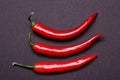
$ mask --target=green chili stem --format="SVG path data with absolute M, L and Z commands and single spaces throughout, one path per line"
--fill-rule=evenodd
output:
M 15 65 L 22 67 L 29 68 L 29 69 L 33 69 L 34 68 L 33 64 L 32 66 L 22 64 L 15 62 L 12 63 L 13 67 Z
M 34 44 L 32 40 L 31 39 L 31 32 L 29 32 L 28 35 L 28 39 L 31 46 L 35 45 Z
M 35 13 L 33 12 L 31 12 L 29 15 L 28 19 L 32 26 L 36 25 L 34 24 L 36 23 L 31 20 L 31 16 Z

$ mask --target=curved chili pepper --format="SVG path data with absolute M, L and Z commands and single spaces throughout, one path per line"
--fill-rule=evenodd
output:
M 32 47 L 32 49 L 38 53 L 50 56 L 63 57 L 72 55 L 85 49 L 91 45 L 94 41 L 102 35 L 102 33 L 99 33 L 95 35 L 87 40 L 78 44 L 67 46 L 57 46 L 49 45 L 38 42 L 33 43 L 31 40 L 30 36 L 30 32 L 29 35 L 29 42 Z
M 34 14 L 33 12 L 32 12 L 28 19 L 31 23 L 32 25 L 32 30 L 37 33 L 47 38 L 49 38 L 59 40 L 64 40 L 72 38 L 76 36 L 82 32 L 92 23 L 94 19 L 97 15 L 98 13 L 97 12 L 88 17 L 87 19 L 82 22 L 83 23 L 78 26 L 72 29 L 68 30 L 56 30 L 48 27 L 44 25 L 39 22 L 34 22 L 30 20 L 32 19 L 30 19 L 33 13 Z
M 85 56 L 81 58 L 76 59 L 68 61 L 58 62 L 38 62 L 31 66 L 20 64 L 16 62 L 13 62 L 12 65 L 15 65 L 27 68 L 34 69 L 35 72 L 46 73 L 61 72 L 63 72 L 75 69 L 79 68 L 83 66 L 91 61 L 97 57 L 96 54 L 92 54 L 92 55 Z

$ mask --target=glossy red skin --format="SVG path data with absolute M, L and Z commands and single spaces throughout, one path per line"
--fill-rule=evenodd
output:
M 91 61 L 97 57 L 96 54 L 91 54 L 93 55 L 90 55 L 80 58 L 74 60 L 59 62 L 38 62 L 34 64 L 34 70 L 35 72 L 46 73 L 59 72 L 63 72 L 75 69 L 79 68 L 83 66 Z
M 78 52 L 82 51 L 91 45 L 95 40 L 101 36 L 101 33 L 99 33 L 97 34 L 85 41 L 78 44 L 67 46 L 56 46 L 44 44 L 39 42 L 35 42 L 32 47 L 34 51 L 35 51 L 40 54 L 43 54 L 48 56 L 63 57 L 72 55 L 77 53 Z
M 34 26 L 32 28 L 33 31 L 47 38 L 49 38 L 59 40 L 64 40 L 72 38 L 76 36 L 82 32 L 92 23 L 94 19 L 97 15 L 99 13 L 95 13 L 90 16 L 85 20 L 78 26 L 70 30 L 56 30 L 51 28 L 44 25 L 39 22 L 36 22 Z

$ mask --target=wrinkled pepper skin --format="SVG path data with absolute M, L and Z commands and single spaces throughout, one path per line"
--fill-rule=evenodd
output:
M 49 56 L 60 57 L 64 57 L 72 55 L 84 50 L 89 47 L 92 43 L 102 35 L 102 33 L 99 33 L 97 34 L 85 41 L 77 44 L 66 46 L 57 46 L 49 45 L 38 42 L 33 43 L 32 48 L 33 50 L 39 54 L 41 54 Z
M 78 26 L 72 29 L 68 30 L 56 30 L 52 28 L 48 27 L 44 25 L 39 22 L 34 22 L 36 23 L 32 26 L 32 30 L 37 33 L 41 35 L 42 36 L 46 37 L 47 38 L 58 40 L 66 40 L 74 37 L 83 32 L 93 21 L 98 14 L 97 12 L 95 13 L 90 16 L 85 20 Z
M 33 65 L 31 66 L 20 64 L 16 62 L 13 62 L 12 65 L 15 65 L 23 67 L 32 69 L 36 72 L 41 73 L 56 73 L 70 71 L 81 67 L 85 65 L 95 59 L 97 56 L 96 54 L 92 54 L 87 56 L 86 56 L 72 60 L 59 62 L 37 62 Z

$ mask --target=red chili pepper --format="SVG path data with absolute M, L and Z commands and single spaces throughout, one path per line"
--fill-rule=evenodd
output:
M 33 13 L 34 14 L 33 12 L 32 12 L 28 19 L 29 19 L 30 23 L 31 21 L 32 26 L 32 30 L 37 33 L 47 38 L 49 38 L 59 40 L 64 40 L 72 38 L 76 36 L 82 32 L 92 23 L 94 19 L 97 15 L 98 13 L 97 12 L 88 17 L 87 19 L 82 22 L 83 23 L 78 26 L 72 29 L 68 30 L 56 30 L 51 28 L 44 25 L 39 22 L 34 22 L 30 20 L 32 19 L 30 19 Z
M 85 49 L 91 45 L 94 41 L 102 35 L 102 33 L 99 33 L 95 35 L 87 40 L 78 44 L 67 46 L 57 46 L 49 45 L 38 42 L 33 43 L 31 40 L 30 36 L 30 32 L 29 35 L 29 40 L 30 44 L 32 47 L 32 49 L 38 53 L 50 56 L 63 57 L 67 56 L 72 55 Z
M 35 72 L 46 73 L 61 72 L 63 72 L 75 69 L 79 68 L 83 66 L 91 61 L 97 57 L 96 54 L 91 54 L 93 55 L 90 55 L 80 58 L 68 61 L 58 62 L 38 62 L 31 66 L 20 64 L 16 62 L 13 62 L 12 65 L 17 65 L 22 67 L 34 69 Z

